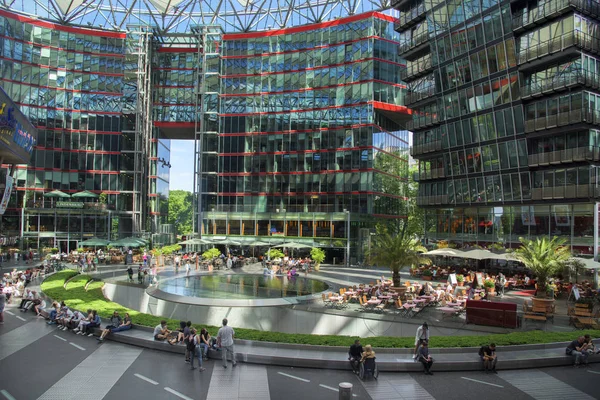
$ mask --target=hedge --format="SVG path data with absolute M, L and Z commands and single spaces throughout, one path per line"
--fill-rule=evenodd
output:
M 158 325 L 162 319 L 167 320 L 170 329 L 177 329 L 180 321 L 151 315 L 126 308 L 119 304 L 109 301 L 103 296 L 102 289 L 104 283 L 100 281 L 93 281 L 85 291 L 85 285 L 92 278 L 88 275 L 79 275 L 75 270 L 63 270 L 46 278 L 41 286 L 42 291 L 53 300 L 64 301 L 70 307 L 81 310 L 96 309 L 102 318 L 109 318 L 116 309 L 122 315 L 127 311 L 130 315 L 134 324 L 151 327 Z M 546 332 L 538 330 L 534 331 L 474 336 L 454 336 L 430 337 L 430 347 L 477 347 L 494 342 L 498 346 L 565 342 L 570 341 L 579 336 L 588 333 L 595 338 L 600 337 L 600 330 L 589 330 L 573 332 Z M 341 346 L 346 347 L 353 343 L 354 337 L 333 335 L 292 334 L 240 328 L 236 328 L 236 338 L 241 339 L 270 342 L 315 345 Z M 363 343 L 382 348 L 414 348 L 414 337 L 370 337 L 363 339 Z M 213 336 L 217 333 L 218 327 L 210 326 L 205 326 Z M 62 285 L 71 278 L 65 289 Z

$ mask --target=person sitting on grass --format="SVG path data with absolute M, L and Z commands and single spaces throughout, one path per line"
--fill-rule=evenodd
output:
M 101 335 L 97 340 L 101 342 L 103 341 L 106 336 L 110 333 L 112 333 L 124 331 L 130 329 L 132 326 L 132 322 L 129 313 L 125 313 L 125 317 L 124 318 L 120 323 L 119 325 L 114 327 L 108 326 L 103 330 Z
M 481 347 L 479 351 L 479 355 L 483 363 L 484 370 L 486 373 L 490 372 L 497 373 L 496 369 L 497 357 L 495 351 L 496 351 L 496 347 L 494 343 L 489 344 L 491 345 L 485 345 Z
M 99 328 L 101 325 L 101 319 L 97 312 L 97 310 L 93 310 L 92 313 L 92 318 L 89 324 L 85 325 L 82 326 L 81 335 L 86 335 L 90 337 L 93 336 L 93 329 L 97 327 Z
M 88 325 L 93 319 L 94 318 L 93 313 L 91 309 L 87 309 L 87 317 L 83 318 L 79 323 L 77 327 L 72 331 L 77 334 L 82 334 L 82 332 L 83 326 Z

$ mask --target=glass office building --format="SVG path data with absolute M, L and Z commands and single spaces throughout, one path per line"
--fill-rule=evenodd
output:
M 418 160 L 419 195 L 418 204 L 426 209 L 426 235 L 429 240 L 448 240 L 465 244 L 499 242 L 515 246 L 519 237 L 560 236 L 568 240 L 574 250 L 584 253 L 593 252 L 593 206 L 599 194 L 596 163 L 600 160 L 598 136 L 600 125 L 599 81 L 600 65 L 600 49 L 599 2 L 584 0 L 398 0 L 394 5 L 402 14 L 395 27 L 401 36 L 400 55 L 408 60 L 403 78 L 408 84 L 407 104 L 415 111 L 408 128 L 414 132 L 412 156 Z
M 161 154 L 168 159 L 168 141 L 159 139 L 157 132 L 151 131 L 151 136 L 139 134 L 143 118 L 138 106 L 141 96 L 139 64 L 141 35 L 60 25 L 0 10 L 0 84 L 38 131 L 38 140 L 30 164 L 17 166 L 16 187 L 0 225 L 4 235 L 24 237 L 24 246 L 35 248 L 58 247 L 62 250 L 74 249 L 79 241 L 92 237 L 111 238 L 130 235 L 147 229 L 149 224 L 157 225 L 162 211 L 154 199 L 168 194 L 168 170 L 156 161 Z M 54 199 L 43 196 L 54 189 L 69 195 L 88 190 L 100 198 Z
M 360 257 L 376 221 L 404 218 L 408 153 L 408 132 L 403 128 L 411 113 L 404 105 L 406 88 L 400 77 L 405 65 L 397 51 L 400 36 L 393 28 L 394 18 L 376 11 L 309 25 L 264 31 L 227 33 L 218 25 L 192 25 L 187 32 L 159 32 L 144 26 L 128 26 L 126 32 L 61 25 L 0 10 L 0 83 L 40 133 L 31 164 L 17 167 L 17 190 L 1 223 L 0 229 L 23 234 L 33 247 L 75 248 L 77 242 L 91 236 L 109 238 L 156 231 L 166 215 L 170 163 L 169 146 L 171 139 L 187 139 L 195 148 L 195 230 L 205 236 L 225 236 L 242 240 L 268 239 L 293 240 L 344 251 L 350 233 L 352 257 Z M 59 201 L 43 196 L 54 189 L 71 195 L 86 190 L 102 196 L 103 200 Z

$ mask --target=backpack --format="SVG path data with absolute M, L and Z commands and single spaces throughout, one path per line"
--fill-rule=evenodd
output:
M 195 346 L 196 348 L 194 341 L 195 335 L 190 335 L 190 336 L 187 342 L 187 349 L 188 351 L 192 351 L 195 350 Z
M 484 346 L 482 346 L 479 350 L 479 356 L 484 356 Z

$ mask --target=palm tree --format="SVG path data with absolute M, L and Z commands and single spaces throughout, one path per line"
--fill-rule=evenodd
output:
M 569 260 L 571 256 L 569 249 L 565 246 L 566 240 L 556 237 L 549 239 L 546 237 L 531 240 L 520 238 L 521 247 L 514 251 L 514 255 L 537 277 L 537 297 L 545 297 L 546 291 L 546 282 L 549 276 L 553 275 L 561 271 Z
M 396 288 L 400 286 L 400 271 L 402 267 L 407 265 L 411 266 L 421 264 L 430 264 L 431 260 L 423 255 L 427 250 L 419 241 L 404 231 L 398 234 L 392 234 L 385 228 L 378 227 L 371 250 L 366 253 L 370 264 L 375 265 L 389 266 L 391 270 L 393 284 Z

